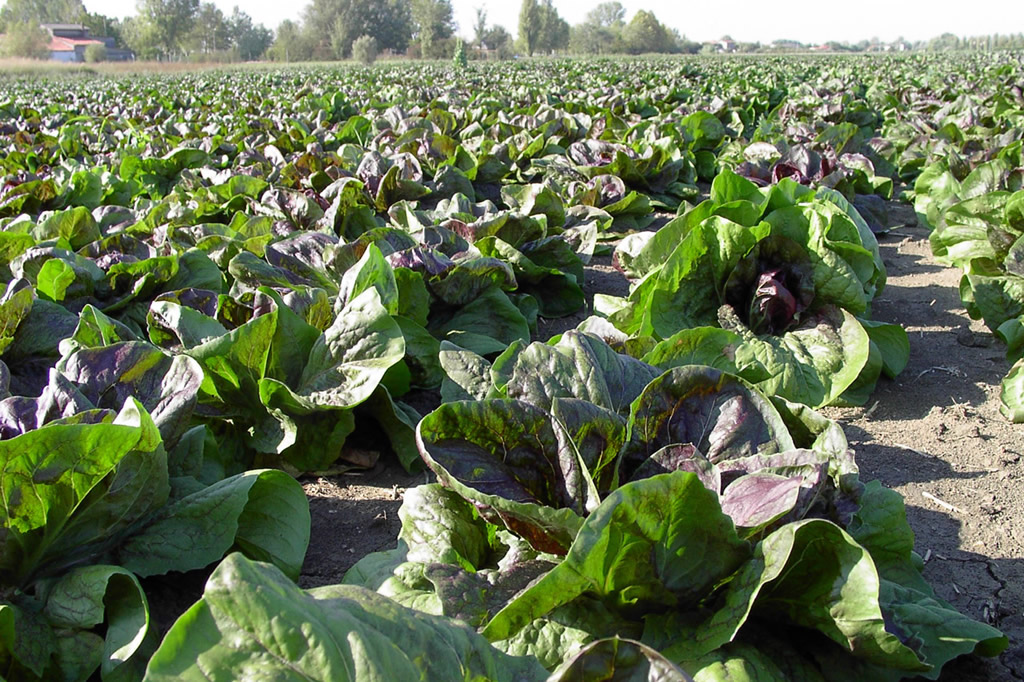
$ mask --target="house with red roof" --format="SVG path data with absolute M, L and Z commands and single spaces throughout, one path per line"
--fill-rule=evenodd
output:
M 130 50 L 122 49 L 117 47 L 114 38 L 110 37 L 99 38 L 90 36 L 88 27 L 80 24 L 41 24 L 42 28 L 46 30 L 51 36 L 49 47 L 51 60 L 66 62 L 85 62 L 85 49 L 90 45 L 97 44 L 106 47 L 106 61 L 127 61 L 134 60 L 134 53 Z

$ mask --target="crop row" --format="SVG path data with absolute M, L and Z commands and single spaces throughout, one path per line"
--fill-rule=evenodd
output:
M 944 662 L 962 653 L 997 654 L 1007 642 L 996 630 L 957 614 L 924 583 L 900 496 L 860 477 L 841 429 L 812 408 L 865 402 L 879 379 L 902 371 L 910 350 L 903 328 L 870 320 L 871 303 L 886 282 L 875 233 L 885 231 L 887 202 L 902 190 L 937 227 L 932 241 L 955 253 L 951 216 L 990 217 L 986 244 L 969 253 L 966 298 L 1019 354 L 1024 301 L 1010 281 L 1019 235 L 1022 110 L 1015 55 L 959 59 L 538 62 L 488 65 L 457 73 L 429 64 L 366 70 L 255 71 L 114 80 L 6 80 L 0 89 L 0 267 L 7 285 L 0 301 L 0 453 L 5 535 L 0 553 L 0 659 L 9 679 L 239 678 L 256 669 L 324 679 L 574 679 L 592 669 L 670 678 L 887 679 L 938 674 Z M 294 585 L 309 539 L 309 507 L 294 475 L 373 465 L 353 439 L 384 441 L 406 469 L 427 465 L 441 482 L 407 492 L 397 548 L 363 558 L 340 585 L 303 592 Z M 160 640 L 139 578 L 218 564 L 203 596 Z M 583 294 L 587 263 L 614 250 L 615 264 L 634 281 L 627 297 Z M 592 313 L 575 331 L 532 343 L 540 318 Z M 1000 320 L 983 301 L 994 288 L 1020 303 Z M 440 408 L 421 416 L 424 394 Z

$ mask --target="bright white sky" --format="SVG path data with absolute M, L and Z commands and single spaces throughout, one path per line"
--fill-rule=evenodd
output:
M 949 0 L 860 0 L 856 2 L 815 3 L 810 0 L 786 3 L 775 0 L 738 0 L 711 2 L 669 2 L 650 0 L 620 0 L 627 11 L 627 21 L 639 9 L 651 10 L 661 22 L 696 41 L 713 40 L 727 34 L 735 40 L 769 42 L 776 39 L 791 39 L 806 43 L 831 41 L 856 42 L 874 37 L 890 42 L 900 36 L 912 41 L 927 39 L 948 32 L 964 37 L 991 34 L 1024 32 L 1024 3 L 1017 0 L 995 0 L 981 3 L 969 9 L 962 5 L 957 10 Z M 476 8 L 483 7 L 487 12 L 488 24 L 500 24 L 516 35 L 520 2 L 516 0 L 452 0 L 460 35 L 471 38 Z M 278 0 L 213 0 L 227 14 L 236 4 L 257 22 L 273 29 L 284 19 L 299 20 L 305 1 L 282 2 Z M 134 0 L 83 0 L 88 10 L 110 16 L 125 17 L 136 13 Z M 553 0 L 560 15 L 571 24 L 579 23 L 598 0 Z

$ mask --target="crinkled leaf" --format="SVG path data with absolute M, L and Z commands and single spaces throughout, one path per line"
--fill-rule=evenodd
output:
M 145 342 L 129 341 L 96 348 L 82 348 L 63 358 L 56 368 L 67 378 L 75 383 L 79 389 L 96 407 L 116 409 L 129 397 L 138 396 L 158 427 L 165 442 L 172 446 L 188 427 L 197 399 L 197 393 L 203 380 L 202 369 L 197 361 L 184 355 L 171 356 Z
M 533 658 L 514 658 L 497 651 L 467 625 L 413 611 L 365 589 L 345 584 L 303 592 L 272 567 L 233 554 L 220 564 L 208 582 L 203 598 L 177 621 L 150 662 L 147 673 L 150 680 L 206 680 L 212 671 L 221 671 L 233 679 L 267 675 L 303 679 L 388 681 L 424 679 L 513 681 L 545 680 L 547 673 Z
M 720 580 L 733 573 L 749 557 L 750 546 L 738 537 L 731 519 L 720 511 L 717 494 L 706 489 L 693 473 L 678 472 L 629 483 L 610 494 L 584 523 L 564 560 L 513 600 L 488 623 L 482 632 L 492 641 L 508 638 L 533 620 L 587 592 L 628 613 L 655 609 L 692 607 L 707 596 Z
M 661 448 L 673 444 L 692 444 L 712 462 L 760 454 L 770 454 L 792 449 L 793 442 L 780 415 L 767 399 L 740 378 L 709 367 L 699 366 L 685 366 L 669 370 L 649 384 L 632 405 L 630 421 L 630 443 L 624 451 L 624 480 L 628 480 L 629 470 Z
M 591 334 L 571 330 L 562 335 L 556 344 L 532 343 L 518 354 L 512 367 L 503 367 L 505 392 L 509 397 L 526 401 L 548 410 L 554 398 L 578 398 L 618 413 L 624 413 L 630 404 L 658 373 L 654 368 L 627 355 L 616 353 L 606 342 Z
M 475 503 L 488 507 L 493 518 L 500 518 L 509 529 L 526 539 L 538 550 L 562 553 L 572 541 L 584 515 L 596 505 L 589 475 L 561 425 L 551 419 L 550 413 L 522 401 L 490 401 L 446 403 L 424 418 L 417 428 L 417 441 L 421 455 L 441 481 Z

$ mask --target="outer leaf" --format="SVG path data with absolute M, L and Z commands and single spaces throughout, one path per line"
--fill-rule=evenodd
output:
M 370 396 L 380 382 L 388 368 L 401 360 L 405 353 L 405 345 L 400 329 L 384 308 L 375 289 L 367 289 L 344 307 L 333 324 L 314 345 L 296 391 L 298 395 L 316 404 L 337 407 L 350 407 L 358 404 Z
M 509 397 L 526 401 L 548 410 L 554 398 L 578 398 L 618 413 L 625 412 L 629 405 L 658 373 L 654 368 L 627 355 L 616 353 L 606 342 L 591 334 L 570 330 L 563 335 L 554 346 L 534 342 L 519 353 L 509 375 L 509 368 L 501 368 L 508 377 L 505 390 Z
M 519 681 L 543 680 L 547 674 L 534 659 L 510 657 L 492 648 L 468 626 L 408 609 L 363 588 L 343 584 L 303 593 L 272 567 L 232 554 L 215 570 L 208 583 L 202 599 L 179 619 L 152 658 L 147 674 L 147 680 L 207 680 L 219 673 L 229 680 L 271 676 L 277 679 L 383 682 L 421 679 Z
M 75 382 L 84 395 L 96 406 L 115 409 L 130 397 L 138 396 L 151 415 L 169 446 L 173 446 L 188 427 L 197 399 L 197 393 L 203 380 L 202 369 L 197 361 L 184 355 L 170 356 L 146 342 L 129 341 L 97 348 L 83 348 L 62 359 L 57 368 L 68 379 Z
M 144 646 L 150 625 L 150 615 L 147 601 L 137 578 L 127 570 L 116 566 L 98 565 L 75 569 L 46 588 L 46 604 L 44 612 L 49 622 L 55 627 L 88 630 L 107 622 L 100 669 L 104 679 L 116 672 L 122 675 L 133 668 L 136 675 L 140 674 L 145 664 L 145 657 L 149 653 Z
M 446 376 L 442 384 L 442 397 L 445 402 L 470 399 L 483 400 L 488 398 L 493 388 L 490 373 L 491 364 L 484 358 L 477 354 L 459 347 L 449 341 L 441 341 L 439 359 Z
M 629 483 L 610 494 L 585 522 L 564 560 L 495 615 L 482 632 L 491 640 L 506 639 L 537 618 L 583 594 L 591 593 L 627 612 L 669 607 L 688 608 L 707 597 L 718 582 L 736 570 L 749 556 L 750 546 L 738 537 L 731 519 L 722 513 L 715 493 L 706 489 L 694 473 L 678 472 Z
M 723 308 L 723 324 L 738 332 L 744 341 L 736 350 L 738 373 L 768 395 L 776 395 L 815 407 L 826 405 L 836 400 L 859 376 L 867 361 L 870 351 L 868 334 L 855 317 L 846 311 L 829 306 L 807 320 L 797 329 L 778 336 L 753 334 L 727 308 Z
M 183 572 L 211 565 L 234 547 L 256 560 L 270 561 L 295 580 L 298 576 L 309 540 L 309 516 L 308 503 L 300 485 L 290 476 L 277 470 L 258 470 L 236 475 L 183 498 L 161 510 L 153 520 L 118 549 L 119 563 L 140 576 L 158 575 L 173 571 Z
M 102 543 L 162 503 L 167 497 L 166 479 L 147 481 L 140 486 L 125 482 L 139 472 L 147 473 L 150 462 L 162 463 L 166 472 L 165 457 L 158 433 L 149 416 L 137 402 L 129 399 L 113 424 L 52 425 L 0 442 L 0 492 L 2 499 L 0 518 L 6 531 L 0 539 L 0 579 L 6 585 L 19 585 L 39 572 L 60 573 L 60 567 L 74 564 L 103 550 Z M 99 513 L 70 546 L 63 545 L 63 531 L 73 538 L 77 531 L 76 518 L 93 516 L 92 505 L 99 511 L 106 506 L 102 496 L 116 480 L 129 490 L 127 505 L 112 514 Z M 139 453 L 132 466 L 112 476 L 119 463 L 132 453 Z M 95 523 L 101 518 L 106 519 L 106 524 Z
M 680 641 L 664 652 L 672 660 L 695 658 L 712 651 L 732 639 L 753 609 L 763 616 L 817 629 L 857 656 L 880 665 L 912 672 L 924 672 L 931 668 L 887 630 L 879 600 L 880 580 L 868 553 L 838 527 L 826 521 L 813 519 L 789 524 L 769 535 L 757 546 L 753 558 L 728 585 L 723 608 L 698 628 L 692 640 Z
M 1024 423 L 1024 358 L 1016 362 L 1002 382 L 1000 397 L 1001 401 L 1000 410 L 1005 417 L 1014 423 Z

